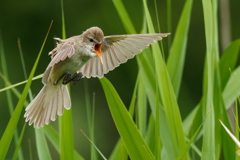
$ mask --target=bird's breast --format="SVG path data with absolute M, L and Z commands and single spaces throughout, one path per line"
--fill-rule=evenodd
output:
M 66 71 L 70 72 L 72 75 L 76 73 L 91 57 L 83 55 L 84 54 L 79 53 L 75 53 L 72 57 L 68 58 L 67 58 L 63 61 L 61 61 L 53 66 L 53 68 L 51 72 L 50 78 L 52 82 L 54 82 L 60 78 Z
M 84 56 L 86 55 L 79 53 L 77 53 L 72 56 L 73 57 L 68 58 L 68 60 L 65 65 L 67 66 L 66 69 L 67 67 L 72 74 L 73 74 L 77 72 L 90 58 L 89 56 Z

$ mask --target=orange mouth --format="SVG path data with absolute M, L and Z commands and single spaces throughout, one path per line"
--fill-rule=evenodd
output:
M 100 60 L 103 65 L 102 56 L 101 50 L 102 44 L 97 44 L 94 46 L 94 50 L 96 54 L 97 54 L 100 59 Z

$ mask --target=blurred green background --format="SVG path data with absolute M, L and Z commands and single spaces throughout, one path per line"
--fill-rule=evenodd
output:
M 61 22 L 61 10 L 60 1 L 47 0 L 39 1 L 8 1 L 0 0 L 0 27 L 8 68 L 10 83 L 16 83 L 25 80 L 22 69 L 17 41 L 20 39 L 23 52 L 28 73 L 30 72 L 41 46 L 51 21 L 54 21 L 39 64 L 37 68 L 36 75 L 42 74 L 50 61 L 48 54 L 55 46 L 53 37 L 61 37 Z M 71 88 L 74 133 L 75 141 L 75 147 L 84 158 L 90 157 L 90 144 L 79 130 L 82 130 L 88 134 L 84 89 L 84 85 L 88 85 L 91 97 L 95 92 L 95 129 L 96 145 L 107 158 L 110 154 L 119 136 L 112 120 L 102 88 L 97 77 L 90 79 L 83 79 L 78 84 Z M 186 59 L 179 99 L 179 105 L 183 119 L 199 101 L 202 95 L 202 80 L 205 51 L 205 42 L 202 3 L 200 0 L 194 0 L 189 33 Z M 82 0 L 76 1 L 74 0 L 64 1 L 64 8 L 67 38 L 69 37 L 80 34 L 91 26 L 98 26 L 103 30 L 105 35 L 126 34 L 123 26 L 111 0 Z M 136 59 L 131 59 L 126 63 L 117 68 L 113 71 L 109 72 L 106 76 L 115 87 L 126 106 L 130 104 L 132 94 L 138 71 Z M 161 27 L 161 32 L 170 32 L 173 34 L 163 40 L 166 57 L 168 52 L 168 44 L 174 36 L 175 31 L 185 0 L 179 0 L 172 1 L 172 11 L 171 30 L 168 30 L 167 19 L 166 1 L 161 0 L 156 0 L 158 9 L 158 14 Z M 122 0 L 138 33 L 140 33 L 142 28 L 144 15 L 143 10 L 142 1 L 138 0 Z M 229 1 L 230 13 L 231 30 L 226 32 L 229 33 L 231 41 L 240 37 L 239 29 L 240 25 L 239 11 L 240 1 L 233 0 Z M 32 126 L 27 126 L 22 144 L 25 158 L 29 160 L 29 145 L 31 145 L 33 157 L 36 158 L 36 152 L 34 136 L 34 130 Z M 1 120 L 0 127 L 0 135 L 2 135 L 10 117 L 9 110 L 7 104 L 5 91 L 0 94 L 0 105 L 1 109 L 0 116 Z M 151 15 L 157 29 L 157 23 L 154 4 L 154 0 L 149 0 L 148 4 Z M 31 88 L 35 96 L 38 93 L 42 86 L 41 80 L 37 80 L 32 83 Z M 58 157 L 57 152 L 52 148 L 51 155 Z M 23 117 L 18 126 L 21 129 L 25 119 Z M 19 99 L 14 96 L 14 107 Z M 0 79 L 0 88 L 4 87 L 2 79 Z M 58 122 L 51 122 L 57 129 Z M 17 87 L 21 93 L 23 86 Z M 7 157 L 11 157 L 10 152 Z M 220 39 L 219 43 L 223 42 Z

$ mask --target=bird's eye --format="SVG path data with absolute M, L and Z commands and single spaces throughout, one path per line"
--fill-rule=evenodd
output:
M 94 42 L 94 41 L 91 37 L 90 40 L 89 38 L 90 42 Z

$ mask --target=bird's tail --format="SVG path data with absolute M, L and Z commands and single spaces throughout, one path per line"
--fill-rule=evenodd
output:
M 26 117 L 26 122 L 29 121 L 30 126 L 33 122 L 35 127 L 39 128 L 44 126 L 44 124 L 49 124 L 50 120 L 55 121 L 57 117 L 56 115 L 62 115 L 64 111 L 64 108 L 69 109 L 71 108 L 71 102 L 68 91 L 67 86 L 60 84 L 62 85 L 53 85 L 49 83 L 45 85 L 44 86 L 39 93 L 29 105 L 27 106 L 26 111 L 24 117 Z

